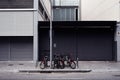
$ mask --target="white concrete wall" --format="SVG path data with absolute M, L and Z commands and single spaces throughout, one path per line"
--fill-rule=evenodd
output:
M 27 12 L 23 11 L 25 12 L 19 11 L 15 12 L 17 11 L 7 11 L 9 12 L 5 11 L 1 11 L 0 14 L 0 36 L 33 36 L 33 12 L 31 11 L 25 11 Z
M 81 15 L 81 19 L 84 20 L 94 20 L 92 21 L 97 20 L 104 20 L 102 21 L 109 20 L 115 20 L 119 21 L 120 10 L 119 5 L 119 0 L 81 0 L 81 13 L 82 11 Z

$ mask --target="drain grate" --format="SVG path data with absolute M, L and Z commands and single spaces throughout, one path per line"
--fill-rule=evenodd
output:
M 13 64 L 8 64 L 8 66 L 13 66 Z
M 21 63 L 20 63 L 19 65 L 25 65 Z
M 113 75 L 116 77 L 120 77 L 120 75 Z

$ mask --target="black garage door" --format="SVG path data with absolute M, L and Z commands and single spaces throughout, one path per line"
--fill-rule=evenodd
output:
M 114 34 L 116 26 L 116 21 L 53 21 L 53 54 L 52 52 L 53 56 L 55 54 L 67 55 L 72 56 L 72 58 L 76 59 L 78 56 L 79 60 L 88 61 L 86 60 L 95 61 L 111 61 L 115 60 L 116 54 L 115 55 L 114 42 Z M 49 55 L 49 44 L 50 40 L 49 35 L 49 27 L 50 23 L 48 22 L 39 22 L 39 28 L 38 26 L 39 32 L 39 59 L 43 59 L 42 58 L 41 56 L 45 55 Z
M 91 61 L 98 60 L 96 61 L 109 60 L 109 61 L 113 60 L 113 53 L 112 55 L 113 47 L 113 34 L 111 29 L 92 29 L 94 28 L 88 29 L 71 29 L 67 28 L 69 29 L 57 29 L 52 32 L 54 32 L 53 39 L 54 40 L 53 43 L 53 51 L 54 51 L 53 53 L 61 54 L 63 55 L 67 55 L 72 56 L 75 60 L 78 56 L 79 60 L 93 60 Z
M 78 49 L 78 53 L 77 53 L 80 60 L 110 60 L 108 61 L 113 60 L 113 53 L 112 55 L 113 51 L 113 45 L 112 47 L 113 43 L 113 37 L 112 30 L 110 29 L 79 29 L 78 32 L 77 37 L 78 35 L 77 39 L 78 47 L 77 45 Z
M 76 38 L 75 31 L 72 29 L 55 29 L 53 32 L 53 54 L 59 54 L 63 55 L 67 56 L 65 55 L 72 56 L 72 58 L 76 59 Z

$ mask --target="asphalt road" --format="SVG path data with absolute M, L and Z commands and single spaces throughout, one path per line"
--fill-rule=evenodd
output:
M 82 73 L 19 73 L 5 72 L 1 72 L 0 75 L 0 80 L 120 80 L 120 72 L 96 72 Z

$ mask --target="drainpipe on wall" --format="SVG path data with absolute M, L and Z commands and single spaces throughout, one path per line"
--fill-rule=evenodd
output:
M 78 5 L 79 11 L 78 9 L 79 13 L 78 11 L 79 21 L 83 20 L 81 18 L 82 11 L 81 13 L 81 6 L 82 8 L 81 3 L 83 1 L 79 0 L 79 7 Z

